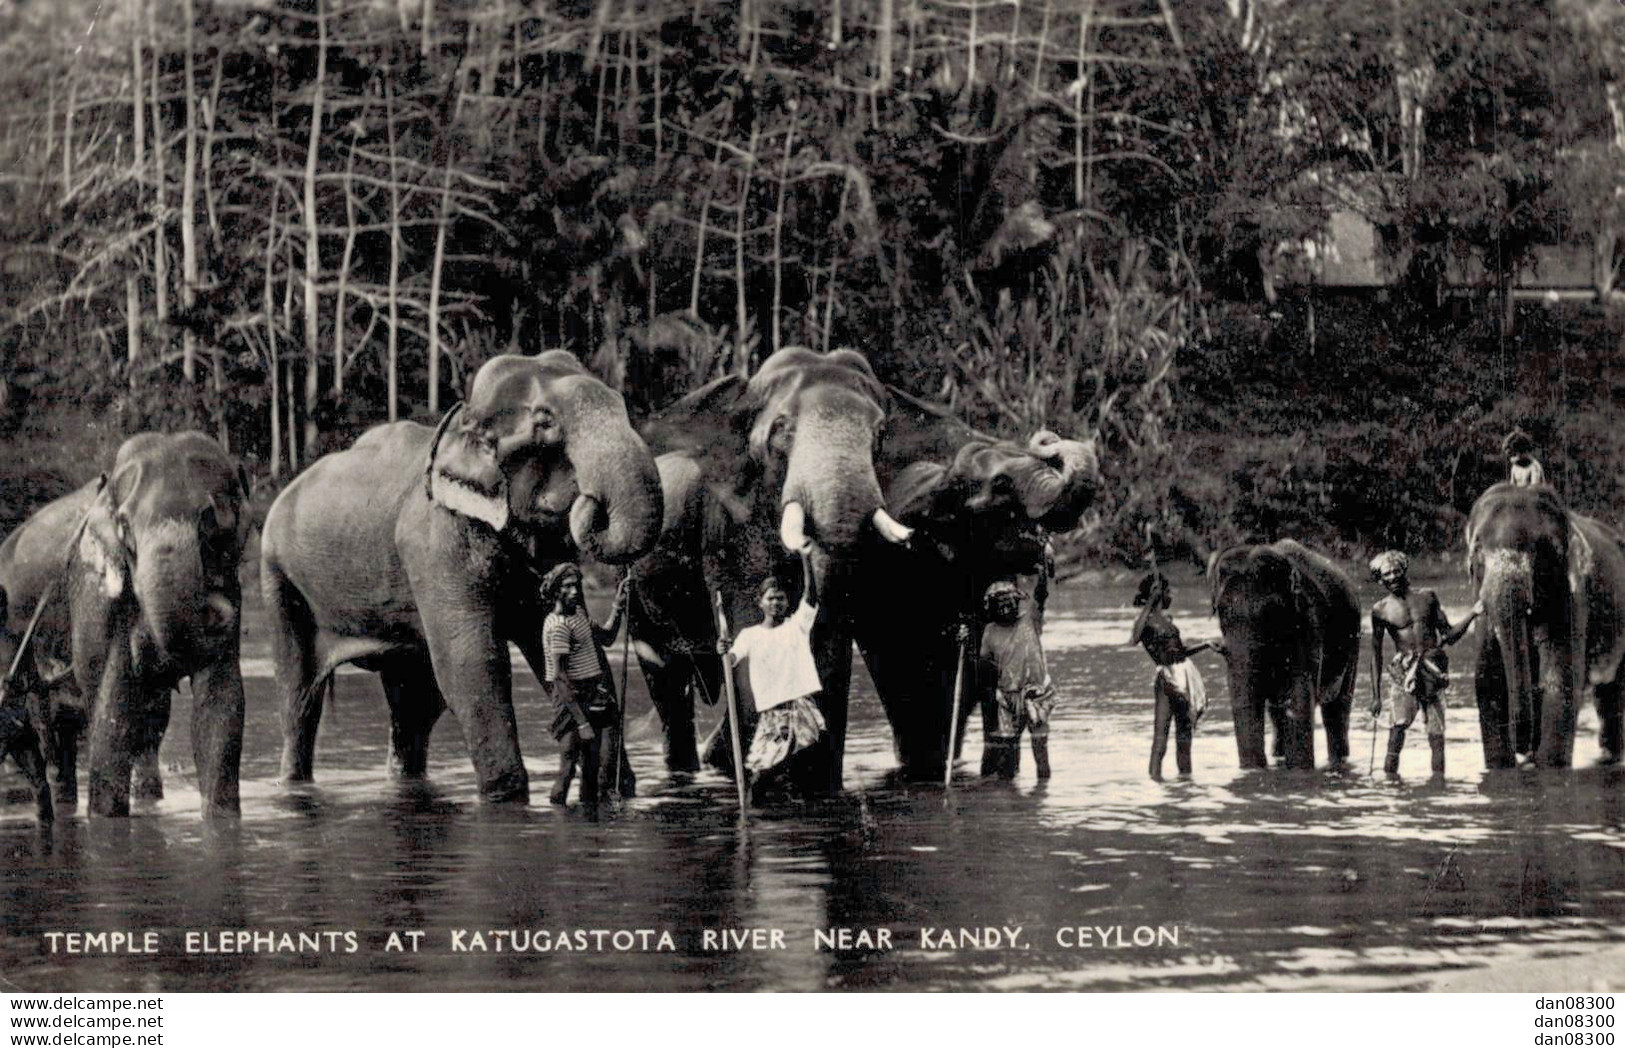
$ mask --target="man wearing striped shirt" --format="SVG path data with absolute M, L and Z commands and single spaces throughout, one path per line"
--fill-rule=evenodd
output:
M 573 564 L 562 564 L 550 571 L 542 582 L 542 599 L 552 607 L 543 624 L 544 680 L 556 706 L 551 732 L 561 743 L 559 776 L 549 798 L 553 804 L 566 804 L 569 787 L 578 762 L 582 771 L 582 800 L 587 805 L 595 804 L 600 793 L 600 755 L 608 757 L 606 778 L 611 776 L 615 761 L 623 762 L 622 793 L 630 796 L 631 777 L 626 770 L 618 736 L 619 710 L 603 647 L 615 641 L 627 602 L 628 580 L 624 578 L 616 591 L 610 619 L 600 627 L 591 622 L 584 605 L 581 571 Z

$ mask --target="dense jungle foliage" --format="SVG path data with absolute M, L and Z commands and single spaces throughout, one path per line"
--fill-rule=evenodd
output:
M 1328 0 L 283 0 L 276 2 L 0 1 L 0 72 L 13 102 L 0 125 L 0 419 L 11 451 L 0 467 L 0 529 L 99 465 L 125 433 L 190 425 L 218 435 L 272 490 L 305 464 L 387 418 L 436 419 L 490 354 L 568 347 L 644 412 L 787 345 L 861 348 L 885 378 L 1013 438 L 1039 427 L 1099 436 L 1111 488 L 1069 552 L 1139 560 L 1153 535 L 1163 555 L 1200 555 L 1224 541 L 1293 535 L 1350 553 L 1377 544 L 1447 549 L 1473 496 L 1500 472 L 1495 443 L 1513 422 L 1533 431 L 1570 500 L 1616 519 L 1625 502 L 1610 406 L 1621 331 L 1605 308 L 1617 273 L 1625 133 L 1625 9 L 1608 0 L 1345 5 Z M 1392 259 L 1392 289 L 1352 296 L 1316 284 L 1333 210 L 1357 211 L 1378 229 Z M 1585 245 L 1602 306 L 1520 307 L 1510 287 L 1539 244 Z

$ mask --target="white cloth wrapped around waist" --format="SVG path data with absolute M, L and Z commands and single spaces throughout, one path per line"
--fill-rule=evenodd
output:
M 1183 659 L 1170 664 L 1159 664 L 1155 678 L 1161 682 L 1166 689 L 1184 698 L 1191 707 L 1194 715 L 1199 716 L 1207 707 L 1208 700 L 1203 679 L 1199 671 L 1189 659 Z

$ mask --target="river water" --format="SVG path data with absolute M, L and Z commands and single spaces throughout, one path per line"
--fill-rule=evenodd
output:
M 123 820 L 60 819 L 52 834 L 37 830 L 19 780 L 7 772 L 0 821 L 6 887 L 0 912 L 0 977 L 10 990 L 903 989 L 1402 989 L 1444 985 L 1479 970 L 1516 974 L 1544 958 L 1566 958 L 1613 986 L 1625 970 L 1625 774 L 1595 767 L 1595 714 L 1584 713 L 1573 773 L 1485 773 L 1469 684 L 1451 689 L 1447 783 L 1427 784 L 1428 745 L 1418 729 L 1405 750 L 1400 782 L 1369 775 L 1370 719 L 1356 715 L 1354 773 L 1238 772 L 1222 664 L 1211 653 L 1196 657 L 1214 701 L 1195 738 L 1195 775 L 1155 783 L 1145 774 L 1151 734 L 1150 663 L 1125 643 L 1132 617 L 1127 584 L 1059 586 L 1045 636 L 1060 697 L 1053 730 L 1054 779 L 1036 783 L 1028 754 L 1014 784 L 977 782 L 974 733 L 953 790 L 893 782 L 889 735 L 866 679 L 858 672 L 843 798 L 755 810 L 742 831 L 730 782 L 708 772 L 690 783 L 667 782 L 637 670 L 631 684 L 632 752 L 642 795 L 593 819 L 544 801 L 555 759 L 545 700 L 527 670 L 516 669 L 516 697 L 535 799 L 527 810 L 480 806 L 454 719 L 443 718 L 433 741 L 430 784 L 398 787 L 383 776 L 387 729 L 381 692 L 371 675 L 343 674 L 322 725 L 314 786 L 292 789 L 276 782 L 279 734 L 259 609 L 250 606 L 245 648 L 248 701 L 240 824 L 205 826 L 197 815 L 182 694 L 164 751 L 170 795 Z M 1195 579 L 1183 585 L 1173 611 L 1189 641 L 1217 635 Z M 69 934 L 128 932 L 135 954 Z M 1458 583 L 1440 589 L 1452 617 L 1469 602 Z

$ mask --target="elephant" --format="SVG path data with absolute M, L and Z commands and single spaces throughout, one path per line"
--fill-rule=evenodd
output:
M 465 402 L 450 410 L 436 429 L 408 421 L 374 427 L 347 449 L 318 460 L 279 495 L 263 528 L 261 571 L 285 734 L 280 774 L 288 783 L 310 781 L 325 681 L 347 662 L 379 674 L 390 711 L 390 776 L 415 780 L 426 775 L 428 737 L 448 706 L 460 725 L 474 764 L 482 800 L 527 803 L 530 783 L 520 754 L 511 691 L 510 640 L 542 678 L 540 577 L 548 568 L 585 552 L 608 564 L 627 564 L 651 551 L 661 532 L 661 485 L 652 455 L 630 424 L 622 397 L 587 372 L 571 353 L 552 349 L 537 356 L 499 355 L 480 366 Z
M 983 436 L 938 409 L 881 384 L 859 352 L 786 349 L 769 358 L 750 380 L 730 376 L 694 392 L 651 422 L 645 432 L 657 454 L 666 498 L 664 534 L 654 553 L 637 567 L 631 619 L 640 659 L 667 732 L 667 768 L 680 773 L 697 769 L 693 693 L 713 699 L 721 692 L 710 594 L 720 591 L 733 624 L 752 622 L 755 586 L 771 571 L 793 586 L 792 551 L 809 541 L 820 605 L 812 644 L 823 688 L 818 701 L 829 729 L 825 743 L 798 755 L 788 777 L 809 793 L 836 793 L 841 785 L 853 640 L 857 642 L 880 689 L 906 771 L 940 775 L 945 755 L 954 666 L 954 625 L 976 605 L 985 579 L 1042 564 L 1046 523 L 1071 528 L 1100 480 L 1091 446 L 1046 435 L 1034 450 Z
M 992 675 L 976 672 L 981 629 L 986 625 L 982 596 L 994 580 L 1012 580 L 1028 598 L 1021 623 L 1040 633 L 1054 571 L 1052 537 L 1075 530 L 1093 505 L 1102 480 L 1094 441 L 1067 439 L 1041 428 L 1025 442 L 1002 440 L 974 430 L 939 407 L 892 388 L 892 409 L 878 465 L 890 511 L 915 534 L 908 548 L 878 550 L 864 563 L 862 589 L 853 611 L 855 637 L 892 728 L 895 754 L 904 777 L 940 781 L 945 770 L 960 654 L 955 634 L 960 623 L 970 625 L 965 678 L 960 684 L 958 739 L 963 742 L 965 720 L 978 704 L 975 683 L 991 684 Z M 1020 756 L 1012 752 L 999 771 L 1013 776 Z
M 664 495 L 664 529 L 655 551 L 637 566 L 630 621 L 642 668 L 666 730 L 666 766 L 679 774 L 698 770 L 692 683 L 714 701 L 721 683 L 711 594 L 721 592 L 733 627 L 753 622 L 756 586 L 771 573 L 798 588 L 795 552 L 810 541 L 813 577 L 820 596 L 820 612 L 810 637 L 823 691 L 818 703 L 829 729 L 828 744 L 798 754 L 796 776 L 819 793 L 838 787 L 851 667 L 851 634 L 843 615 L 853 568 L 864 549 L 908 540 L 908 531 L 887 515 L 873 459 L 887 411 L 885 390 L 862 355 L 847 349 L 823 355 L 797 346 L 772 354 L 749 380 L 732 374 L 699 388 L 649 421 L 644 432 L 657 457 Z
M 1349 757 L 1349 730 L 1361 632 L 1360 609 L 1354 588 L 1344 572 L 1330 560 L 1290 539 L 1272 544 L 1234 547 L 1214 554 L 1208 568 L 1212 602 L 1227 648 L 1228 676 L 1240 767 L 1266 768 L 1264 716 L 1267 709 L 1276 731 L 1276 751 L 1288 769 L 1314 769 L 1313 710 L 1319 706 L 1331 767 L 1341 766 Z
M 6 646 L 15 652 L 37 607 L 45 603 L 15 684 L 30 692 L 37 735 L 56 769 L 57 798 L 70 805 L 76 801 L 79 736 L 89 727 L 89 805 L 93 815 L 127 816 L 133 784 L 139 796 L 163 796 L 157 753 L 168 724 L 172 692 L 184 677 L 191 683 L 193 754 L 204 816 L 237 816 L 244 708 L 240 658 L 241 588 L 237 570 L 252 525 L 247 475 L 212 438 L 197 432 L 132 436 L 119 447 L 111 473 L 41 508 L 0 546 L 0 587 L 7 593 Z
M 1618 763 L 1622 755 L 1620 663 L 1625 654 L 1625 539 L 1608 525 L 1568 510 L 1552 487 L 1543 485 L 1524 487 L 1502 482 L 1491 487 L 1474 503 L 1465 529 L 1469 575 L 1485 608 L 1486 629 L 1480 630 L 1474 678 L 1487 768 L 1514 767 L 1521 755 L 1546 768 L 1571 766 L 1578 694 L 1588 682 L 1595 688 L 1603 763 Z

